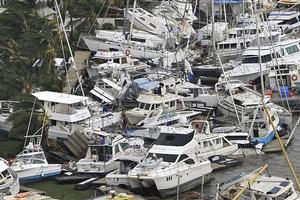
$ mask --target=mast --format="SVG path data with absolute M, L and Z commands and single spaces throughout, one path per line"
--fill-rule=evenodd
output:
M 259 33 L 258 22 L 258 15 L 255 1 L 254 4 L 254 8 L 255 18 L 256 28 L 257 40 L 258 38 L 257 42 L 258 48 L 259 66 L 260 70 L 261 88 L 263 97 L 265 96 L 264 81 L 263 79 L 262 64 L 261 54 L 260 43 Z
M 131 22 L 130 27 L 129 33 L 129 37 L 126 39 L 128 40 L 132 39 L 131 38 L 132 31 L 134 22 L 135 15 L 136 3 L 137 0 L 134 0 L 133 11 Z
M 211 5 L 212 9 L 211 7 L 212 11 L 212 43 L 213 49 L 212 47 L 213 51 L 213 57 L 215 57 L 215 51 L 216 53 L 215 45 L 214 30 L 214 20 L 215 22 L 214 13 L 214 8 L 215 10 L 214 5 L 214 0 L 212 0 L 212 7 Z
M 124 36 L 126 32 L 127 18 L 128 14 L 129 0 L 127 0 L 126 3 L 126 7 L 124 11 L 124 16 L 125 14 L 124 18 L 123 31 Z

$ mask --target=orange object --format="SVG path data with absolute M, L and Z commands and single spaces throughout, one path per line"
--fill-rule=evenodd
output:
M 267 96 L 271 98 L 272 98 L 273 94 L 272 95 L 272 90 L 267 90 L 266 93 Z

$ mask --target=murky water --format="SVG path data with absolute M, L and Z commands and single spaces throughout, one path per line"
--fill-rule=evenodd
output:
M 265 164 L 269 164 L 268 172 L 266 170 L 265 173 L 269 172 L 271 175 L 285 177 L 292 179 L 292 176 L 287 163 L 283 154 L 284 153 L 273 153 L 271 154 L 259 155 L 248 157 L 243 160 L 243 165 L 227 169 L 214 173 L 215 179 L 205 185 L 204 189 L 204 193 L 207 194 L 215 195 L 216 191 L 216 187 L 217 183 L 221 183 L 243 172 L 250 172 L 258 168 L 263 166 Z M 300 175 L 300 125 L 296 130 L 294 134 L 293 139 L 287 149 L 288 155 L 293 165 L 295 171 L 298 176 Z M 295 124 L 299 116 L 294 115 L 293 118 L 293 125 Z M 198 192 L 201 189 L 197 189 Z

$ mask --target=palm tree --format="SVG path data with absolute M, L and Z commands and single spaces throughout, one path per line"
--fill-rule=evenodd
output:
M 45 18 L 41 18 L 38 13 L 38 6 L 31 0 L 26 0 L 22 1 L 12 0 L 6 4 L 6 11 L 0 14 L 0 61 L 0 99 L 11 99 L 18 100 L 22 103 L 15 105 L 15 110 L 9 119 L 14 124 L 9 136 L 15 138 L 22 139 L 27 130 L 27 126 L 31 115 L 31 110 L 34 101 L 30 94 L 36 87 L 43 90 L 62 91 L 62 80 L 60 80 L 54 66 L 54 59 L 57 55 L 60 48 L 59 35 L 57 30 L 56 21 L 52 21 Z M 40 103 L 36 103 L 30 126 L 30 133 L 33 133 L 41 127 L 44 119 L 49 120 L 44 112 Z

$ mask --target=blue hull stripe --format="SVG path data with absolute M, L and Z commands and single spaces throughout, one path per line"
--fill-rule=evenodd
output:
M 24 177 L 20 178 L 20 182 L 23 184 L 25 183 L 29 183 L 39 181 L 46 178 L 54 176 L 60 175 L 60 172 L 54 172 L 50 173 L 46 173 L 42 176 L 43 175 L 37 175 Z

